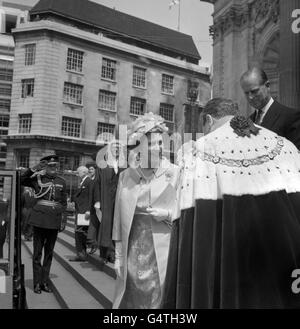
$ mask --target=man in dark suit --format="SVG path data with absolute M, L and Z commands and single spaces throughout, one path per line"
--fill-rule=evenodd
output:
M 88 174 L 88 167 L 82 166 L 77 169 L 77 172 L 81 180 L 78 190 L 74 197 L 76 214 L 75 244 L 77 253 L 76 257 L 70 259 L 70 261 L 86 261 L 87 257 L 87 250 L 86 252 L 87 244 L 87 235 L 89 226 L 90 218 L 90 208 L 92 192 L 92 181 Z
M 101 169 L 97 168 L 97 179 L 94 186 L 93 197 L 93 201 L 97 216 L 100 222 L 100 225 L 98 237 L 98 241 L 100 253 L 100 256 L 104 262 L 110 261 L 108 262 L 114 263 L 115 259 L 115 247 L 114 242 L 112 239 L 112 231 L 114 214 L 115 200 L 120 172 L 125 168 L 120 168 L 120 164 L 124 161 L 123 156 L 124 157 L 123 145 L 116 141 L 109 143 L 109 145 L 106 156 L 106 167 Z
M 31 169 L 27 169 L 21 176 L 21 181 L 22 185 L 32 187 L 35 192 L 33 197 L 36 201 L 32 208 L 29 216 L 28 223 L 33 226 L 33 272 L 34 292 L 40 294 L 42 290 L 46 292 L 53 292 L 49 285 L 49 275 L 53 256 L 53 252 L 57 237 L 58 232 L 64 229 L 66 217 L 67 196 L 66 183 L 64 179 L 57 175 L 58 156 L 54 155 L 50 155 L 41 159 L 39 164 Z M 44 249 L 44 259 L 41 265 L 41 261 L 43 249 Z
M 246 96 L 248 102 L 256 111 L 250 115 L 252 121 L 288 139 L 296 145 L 299 150 L 300 148 L 300 109 L 292 109 L 281 104 L 272 98 L 270 90 L 270 83 L 266 74 L 263 70 L 257 67 L 253 67 L 244 73 L 241 78 L 240 81 L 241 86 Z

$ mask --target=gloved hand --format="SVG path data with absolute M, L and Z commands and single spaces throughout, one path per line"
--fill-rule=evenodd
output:
M 156 221 L 161 222 L 166 220 L 170 220 L 170 212 L 168 210 L 160 208 L 156 208 L 148 207 L 146 210 Z
M 36 177 L 34 176 L 41 175 L 42 176 L 46 174 L 46 170 L 44 169 L 43 169 L 39 171 L 35 171 L 31 176 L 31 178 Z
M 45 160 L 41 161 L 38 164 L 31 168 L 31 170 L 35 172 L 42 171 L 44 169 L 45 169 L 46 166 L 48 162 Z
M 118 278 L 123 279 L 124 275 L 124 266 L 123 261 L 122 246 L 122 242 L 120 241 L 116 241 L 115 244 L 115 260 L 114 267 L 117 277 L 120 277 Z
M 61 225 L 60 226 L 59 232 L 60 232 L 64 231 L 66 226 L 66 222 L 62 221 Z
M 102 211 L 100 209 L 100 202 L 96 202 L 94 205 L 94 206 L 96 213 L 98 219 L 101 224 L 102 218 Z
M 60 228 L 59 227 L 59 232 L 61 232 L 65 230 L 67 220 L 67 216 L 64 214 L 62 214 L 62 218 Z

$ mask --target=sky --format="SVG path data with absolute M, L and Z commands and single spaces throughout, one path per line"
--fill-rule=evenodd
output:
M 211 4 L 197 0 L 181 0 L 180 11 L 180 32 L 188 34 L 192 36 L 201 57 L 199 64 L 205 66 L 212 64 L 212 39 L 209 35 L 209 26 L 213 24 L 212 14 L 213 12 L 213 7 Z M 169 5 L 172 0 L 91 0 L 94 2 L 113 8 L 120 11 L 143 19 L 175 30 L 178 30 L 178 21 L 179 5 L 175 5 L 169 10 Z M 33 5 L 39 1 L 37 0 L 5 0 L 8 2 L 13 2 L 25 5 Z

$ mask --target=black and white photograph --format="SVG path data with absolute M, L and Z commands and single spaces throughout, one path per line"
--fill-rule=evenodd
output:
M 0 0 L 0 310 L 24 310 L 23 316 L 30 310 L 94 310 L 100 326 L 120 325 L 124 326 L 200 324 L 200 310 L 300 310 L 300 0 Z

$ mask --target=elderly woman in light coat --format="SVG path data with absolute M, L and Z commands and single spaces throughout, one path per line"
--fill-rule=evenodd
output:
M 129 162 L 130 166 L 120 175 L 116 197 L 114 217 L 113 235 L 116 245 L 116 256 L 115 267 L 117 274 L 116 290 L 113 308 L 139 308 L 154 309 L 160 307 L 165 279 L 169 247 L 172 219 L 172 215 L 176 208 L 177 187 L 179 183 L 180 169 L 162 157 L 162 138 L 167 129 L 161 117 L 152 113 L 148 113 L 134 121 L 128 140 L 138 140 L 140 144 L 131 155 L 137 155 L 138 162 Z

